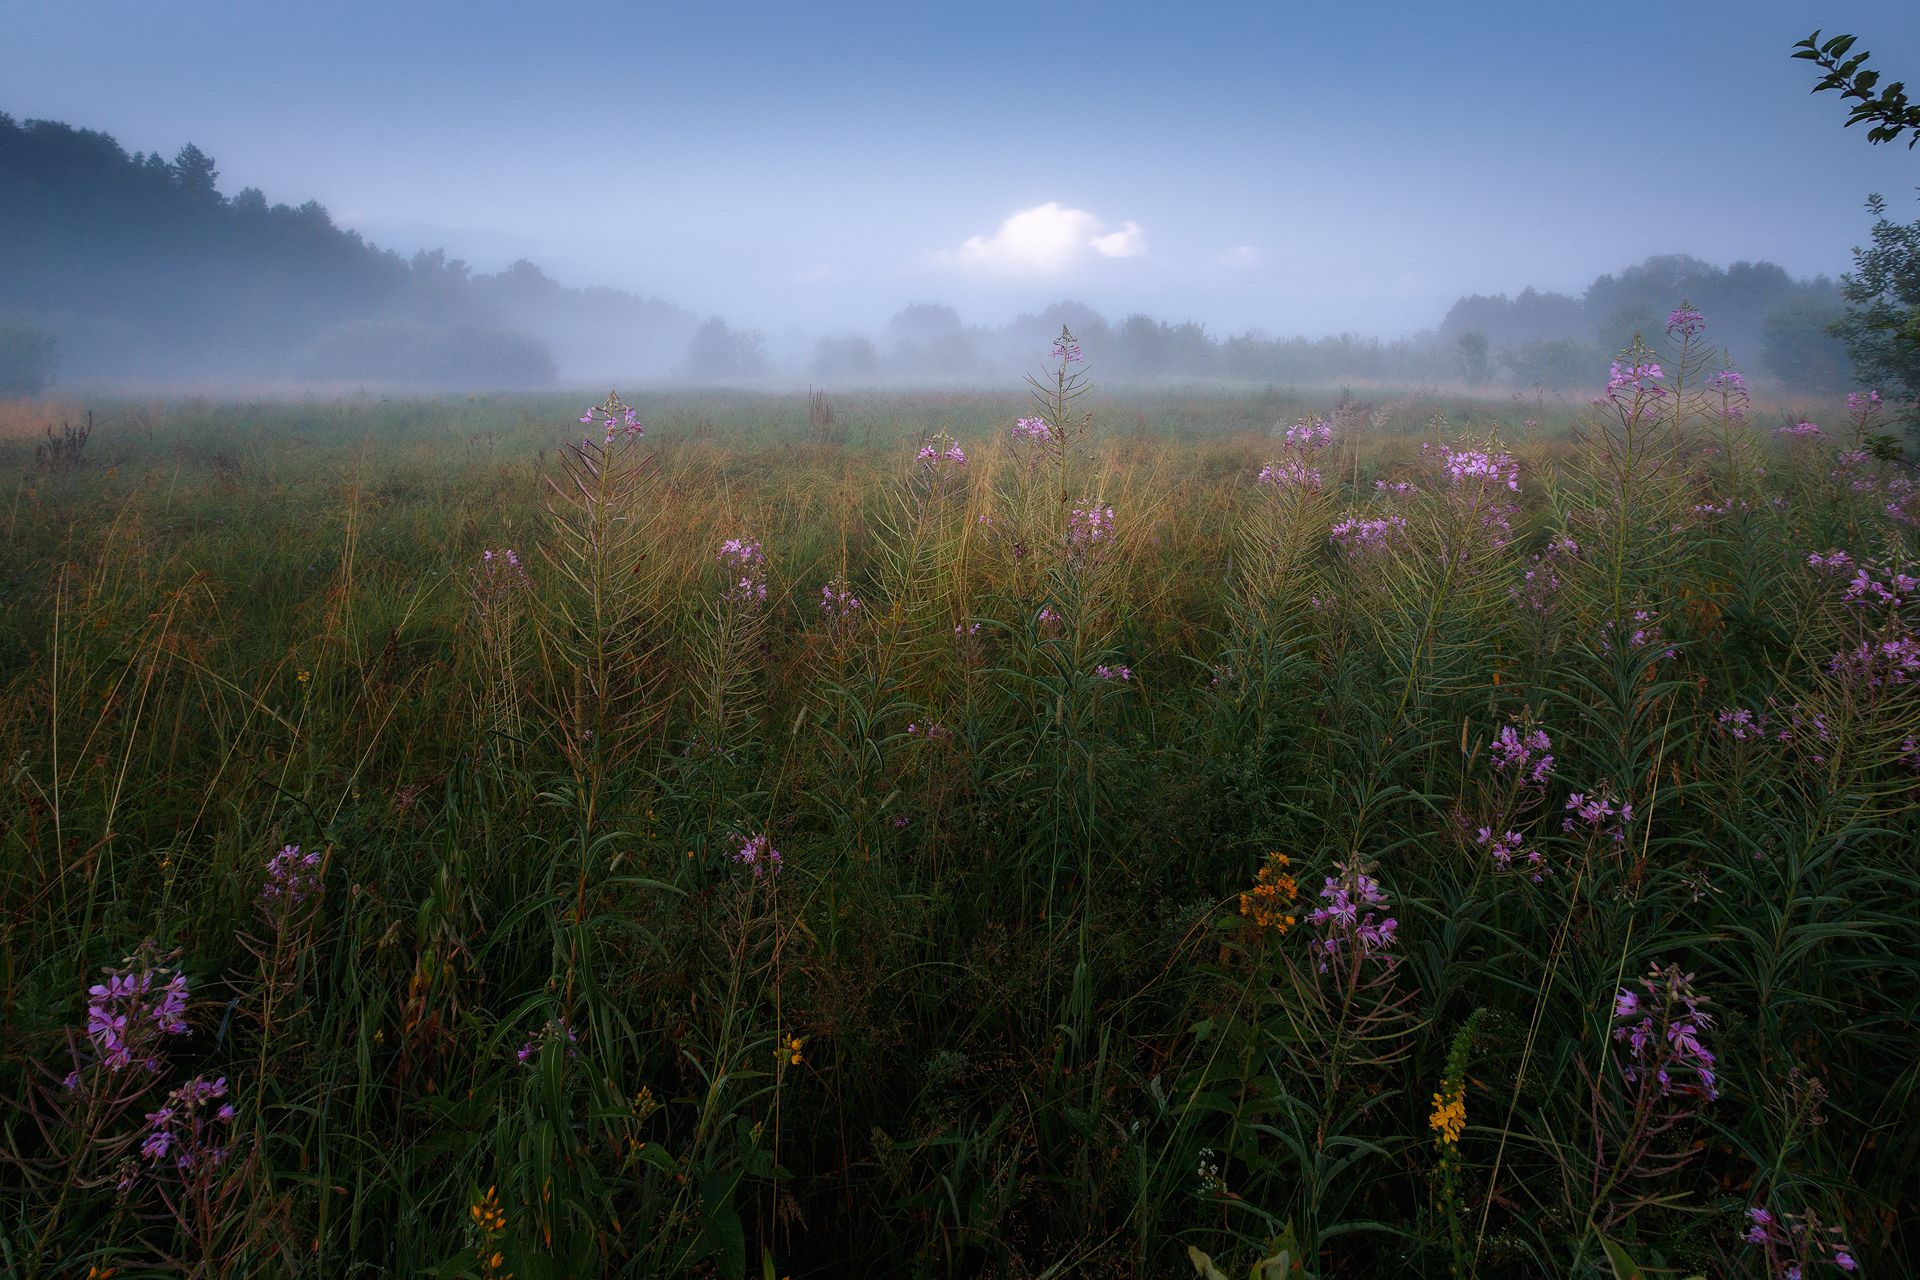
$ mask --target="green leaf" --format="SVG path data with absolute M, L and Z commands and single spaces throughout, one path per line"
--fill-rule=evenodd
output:
M 1611 1264 L 1616 1280 L 1647 1280 L 1644 1270 L 1632 1260 L 1623 1248 L 1604 1235 L 1598 1236 Z

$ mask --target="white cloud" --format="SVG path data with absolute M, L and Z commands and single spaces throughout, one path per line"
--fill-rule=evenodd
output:
M 1051 202 L 1017 212 L 1005 219 L 993 236 L 970 236 L 956 251 L 942 251 L 935 257 L 941 264 L 1017 274 L 1055 275 L 1063 272 L 1090 253 L 1113 258 L 1141 257 L 1146 251 L 1144 233 L 1139 224 L 1128 220 L 1118 231 L 1107 232 L 1104 222 L 1091 212 Z
M 1218 261 L 1223 265 L 1242 268 L 1252 268 L 1262 266 L 1265 261 L 1265 254 L 1257 247 L 1250 245 L 1240 245 L 1227 250 L 1218 255 Z
M 1142 256 L 1146 250 L 1143 230 L 1137 222 L 1127 221 L 1120 231 L 1094 237 L 1090 243 L 1095 252 L 1107 257 L 1126 258 Z

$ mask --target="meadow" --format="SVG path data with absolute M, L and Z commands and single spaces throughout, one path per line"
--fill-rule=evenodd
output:
M 0 406 L 0 905 L 0 1265 L 20 1277 L 241 1276 L 1656 1276 L 1905 1275 L 1916 1267 L 1919 1067 L 1920 492 L 1878 401 L 1756 403 L 1685 307 L 1658 342 L 1595 372 L 1593 402 L 1433 393 L 1109 388 L 1066 338 L 1029 388 L 975 392 L 539 397 L 95 404 Z

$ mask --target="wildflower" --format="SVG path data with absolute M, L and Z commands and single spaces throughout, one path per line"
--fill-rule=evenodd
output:
M 1803 440 L 1811 440 L 1821 438 L 1824 434 L 1817 425 L 1809 421 L 1801 421 L 1792 425 L 1775 428 L 1774 434 L 1782 439 Z
M 1239 914 L 1250 920 L 1256 929 L 1269 930 L 1276 935 L 1283 935 L 1298 922 L 1293 910 L 1297 897 L 1297 883 L 1290 871 L 1290 858 L 1284 854 L 1276 851 L 1268 853 L 1264 864 L 1257 872 L 1255 886 L 1239 895 Z
M 1666 330 L 1669 336 L 1679 337 L 1685 340 L 1693 338 L 1704 330 L 1704 318 L 1700 312 L 1692 308 L 1690 304 L 1683 303 L 1681 307 L 1674 309 L 1670 314 L 1667 321 Z
M 1095 667 L 1094 673 L 1095 677 L 1103 680 L 1124 682 L 1131 681 L 1132 675 L 1130 667 L 1120 664 L 1113 665 L 1101 664 Z
M 1082 358 L 1081 349 L 1067 327 L 1063 326 L 1061 334 L 1053 343 L 1052 357 L 1062 363 L 1062 365 L 1081 362 Z
M 147 1131 L 140 1148 L 141 1155 L 154 1169 L 165 1167 L 177 1175 L 205 1173 L 222 1165 L 230 1152 L 226 1135 L 235 1115 L 234 1107 L 221 1101 L 229 1094 L 225 1077 L 210 1080 L 198 1075 L 173 1091 L 159 1109 L 146 1115 Z M 124 1170 L 120 1189 L 129 1189 L 137 1178 L 137 1170 Z
M 820 609 L 831 623 L 845 623 L 864 607 L 859 598 L 853 594 L 844 576 L 838 576 L 822 588 Z
M 768 594 L 767 579 L 767 561 L 759 541 L 734 537 L 723 541 L 717 558 L 729 574 L 729 584 L 722 597 L 726 603 L 751 609 L 765 603 Z
M 1543 731 L 1534 727 L 1523 734 L 1511 724 L 1502 727 L 1489 746 L 1489 754 L 1496 773 L 1509 774 L 1536 788 L 1542 786 L 1550 775 L 1554 764 L 1551 738 Z
M 1456 1146 L 1465 1127 L 1466 1115 L 1464 1100 L 1465 1086 L 1464 1081 L 1454 1082 L 1445 1082 L 1442 1092 L 1433 1093 L 1433 1110 L 1429 1118 L 1429 1127 L 1435 1134 L 1436 1143 L 1443 1148 Z
M 1012 439 L 1016 442 L 1045 443 L 1054 437 L 1049 425 L 1043 417 L 1035 416 L 1019 418 L 1010 433 Z
M 1596 404 L 1622 406 L 1627 401 L 1641 398 L 1658 399 L 1667 395 L 1667 389 L 1660 384 L 1665 375 L 1659 364 L 1630 358 L 1624 367 L 1618 359 L 1612 363 L 1607 388 Z
M 1405 519 L 1398 516 L 1371 519 L 1348 515 L 1334 524 L 1330 530 L 1330 540 L 1344 547 L 1352 557 L 1376 553 L 1386 549 L 1398 533 L 1408 527 Z
M 1641 993 L 1623 987 L 1615 995 L 1612 1038 L 1627 1048 L 1625 1059 L 1619 1064 L 1623 1076 L 1630 1084 L 1655 1083 L 1663 1096 L 1679 1092 L 1712 1101 L 1718 1097 L 1715 1056 L 1703 1042 L 1714 1020 L 1703 1008 L 1707 1001 L 1693 990 L 1693 975 L 1682 973 L 1676 964 L 1663 967 L 1655 964 L 1640 982 Z
M 1809 567 L 1819 573 L 1830 576 L 1835 576 L 1846 572 L 1854 566 L 1853 558 L 1844 550 L 1834 549 L 1823 556 L 1819 553 L 1809 553 L 1806 561 Z
M 184 1017 L 189 987 L 185 976 L 158 963 L 149 943 L 127 961 L 124 970 L 107 969 L 107 981 L 90 987 L 85 1031 L 101 1065 L 114 1073 L 138 1062 L 149 1073 L 159 1072 L 158 1038 L 186 1034 L 188 1030 Z M 77 1089 L 79 1070 L 67 1077 Z
M 550 1041 L 564 1043 L 567 1048 L 566 1055 L 569 1060 L 578 1057 L 578 1035 L 565 1016 L 547 1022 L 537 1033 L 528 1038 L 516 1053 L 516 1060 L 523 1065 L 529 1065 L 537 1056 L 541 1048 Z
M 1096 501 L 1088 501 L 1083 505 L 1074 507 L 1070 514 L 1067 536 L 1069 545 L 1079 550 L 1088 550 L 1114 537 L 1114 511 L 1111 505 L 1100 504 Z
M 1455 449 L 1443 445 L 1440 450 L 1442 467 L 1456 488 L 1470 481 L 1518 492 L 1518 467 L 1511 455 L 1503 452 L 1493 452 L 1479 448 Z
M 730 859 L 750 868 L 756 881 L 769 872 L 777 875 L 782 865 L 781 853 L 771 845 L 770 838 L 764 833 L 750 837 L 739 836 L 740 845 Z
M 300 669 L 296 675 L 296 681 L 303 686 L 310 682 L 311 676 L 311 671 L 306 669 Z
M 963 449 L 955 439 L 943 432 L 934 435 L 917 451 L 916 458 L 922 465 L 923 470 L 931 471 L 943 464 L 950 464 L 954 467 L 964 467 L 968 460 Z
M 1764 717 L 1757 717 L 1753 711 L 1743 708 L 1721 710 L 1717 716 L 1717 727 L 1719 731 L 1737 742 L 1765 740 L 1766 722 Z
M 1736 423 L 1744 418 L 1750 407 L 1750 396 L 1742 374 L 1736 370 L 1729 368 L 1720 371 L 1708 379 L 1707 386 L 1710 392 L 1718 394 L 1722 402 L 1722 416 Z
M 1330 960 L 1350 955 L 1355 964 L 1369 956 L 1380 955 L 1391 963 L 1392 957 L 1386 955 L 1395 940 L 1398 920 L 1383 915 L 1390 902 L 1373 877 L 1363 872 L 1358 863 L 1335 863 L 1340 878 L 1326 877 L 1320 895 L 1321 901 L 1307 917 L 1316 930 L 1315 949 L 1318 954 L 1320 972 L 1328 972 Z M 1367 908 L 1383 908 L 1379 913 Z
M 1479 827 L 1475 843 L 1489 850 L 1497 871 L 1504 873 L 1524 867 L 1533 883 L 1540 884 L 1548 873 L 1543 855 L 1537 849 L 1523 848 L 1526 838 L 1519 833 L 1511 830 L 1496 835 L 1490 827 Z
M 796 1036 L 788 1036 L 783 1040 L 782 1054 L 789 1066 L 801 1066 L 804 1061 L 803 1052 L 804 1038 Z
M 322 859 L 318 851 L 303 854 L 300 845 L 287 844 L 265 866 L 265 878 L 259 893 L 259 904 L 270 909 L 277 907 L 290 911 L 323 891 L 318 870 Z
M 604 430 L 604 446 L 611 447 L 618 440 L 635 440 L 644 436 L 644 429 L 633 409 L 623 404 L 612 392 L 604 404 L 590 408 L 578 421 L 591 427 L 597 424 Z M 583 447 L 590 446 L 591 440 L 582 440 Z

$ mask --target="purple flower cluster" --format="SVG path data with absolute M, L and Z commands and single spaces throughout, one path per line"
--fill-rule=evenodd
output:
M 1806 1267 L 1826 1262 L 1842 1273 L 1854 1273 L 1860 1268 L 1838 1227 L 1823 1227 L 1809 1214 L 1775 1214 L 1756 1204 L 1747 1210 L 1748 1227 L 1739 1238 L 1744 1242 L 1761 1248 L 1766 1252 L 1769 1272 L 1777 1280 L 1805 1280 Z
M 1440 449 L 1441 466 L 1454 486 L 1470 483 L 1518 492 L 1518 466 L 1510 454 L 1477 448 L 1456 449 L 1443 445 Z
M 1625 841 L 1625 827 L 1634 820 L 1634 806 L 1629 802 L 1621 803 L 1616 807 L 1610 794 L 1598 793 L 1591 795 L 1576 792 L 1570 794 L 1564 806 L 1569 815 L 1562 819 L 1562 831 L 1572 833 L 1583 827 L 1593 833 L 1605 833 L 1617 844 Z
M 228 1157 L 227 1135 L 236 1111 L 227 1101 L 228 1085 L 224 1076 L 210 1081 L 198 1075 L 170 1093 L 160 1109 L 146 1115 L 148 1129 L 139 1151 L 152 1166 L 169 1165 L 180 1173 L 218 1168 Z M 122 1175 L 121 1190 L 131 1187 L 134 1174 L 130 1171 Z
M 578 1056 L 578 1033 L 564 1016 L 547 1023 L 541 1030 L 528 1038 L 516 1052 L 516 1059 L 522 1065 L 530 1065 L 538 1054 L 542 1046 L 548 1042 L 565 1043 L 566 1055 L 569 1060 Z
M 1523 734 L 1510 724 L 1502 727 L 1489 746 L 1489 754 L 1496 772 L 1522 779 L 1525 784 L 1537 788 L 1543 786 L 1551 774 L 1554 763 L 1551 738 L 1542 730 L 1535 728 Z
M 1521 584 L 1510 589 L 1510 597 L 1524 608 L 1543 616 L 1550 612 L 1557 598 L 1562 583 L 1554 566 L 1559 560 L 1579 557 L 1580 547 L 1573 538 L 1562 535 L 1551 540 L 1545 550 L 1532 556 L 1524 572 Z
M 1112 539 L 1114 535 L 1114 511 L 1112 506 L 1090 501 L 1084 505 L 1074 507 L 1070 514 L 1067 535 L 1069 544 L 1076 549 L 1090 549 Z
M 1633 610 L 1627 629 L 1627 647 L 1634 649 L 1651 648 L 1663 650 L 1659 656 L 1666 661 L 1677 657 L 1677 649 L 1666 644 L 1662 627 L 1654 611 L 1646 609 Z M 1610 620 L 1603 625 L 1598 645 L 1603 653 L 1613 653 L 1611 639 L 1616 633 L 1615 624 Z
M 612 446 L 617 438 L 626 439 L 636 439 L 644 436 L 644 429 L 633 409 L 620 405 L 618 415 L 604 407 L 597 406 L 588 410 L 579 420 L 582 424 L 593 425 L 598 422 L 604 429 L 604 445 Z M 583 445 L 591 444 L 589 439 L 583 439 Z
M 1862 642 L 1853 649 L 1837 653 L 1829 664 L 1833 673 L 1871 689 L 1920 683 L 1920 641 L 1905 635 L 1886 639 Z
M 1039 416 L 1019 418 L 1010 432 L 1010 436 L 1013 441 L 1039 444 L 1049 442 L 1053 437 L 1053 432 L 1046 420 Z
M 1395 940 L 1398 919 L 1384 915 L 1390 901 L 1374 877 L 1364 873 L 1357 864 L 1335 863 L 1340 877 L 1326 877 L 1316 906 L 1307 917 L 1317 933 L 1313 944 L 1320 972 L 1328 972 L 1330 963 L 1344 956 L 1355 966 L 1369 957 L 1379 956 L 1391 963 L 1390 950 Z
M 1122 664 L 1109 665 L 1101 664 L 1095 667 L 1094 674 L 1096 678 L 1109 681 L 1127 682 L 1132 680 L 1132 673 L 1129 666 Z
M 756 881 L 767 873 L 778 874 L 782 865 L 782 855 L 772 845 L 766 833 L 750 837 L 740 836 L 740 846 L 732 856 L 732 860 L 750 868 Z
M 1877 390 L 1869 390 L 1862 392 L 1853 392 L 1848 394 L 1846 401 L 1849 415 L 1856 418 L 1866 418 L 1876 413 L 1881 409 L 1883 402 L 1881 395 Z
M 1330 530 L 1330 540 L 1342 546 L 1351 556 L 1367 555 L 1385 551 L 1407 526 L 1405 518 L 1391 515 L 1379 518 L 1367 518 L 1349 515 L 1334 523 Z
M 931 470 L 944 464 L 949 464 L 954 467 L 964 467 L 968 460 L 964 450 L 954 438 L 944 433 L 937 433 L 922 446 L 915 456 L 925 470 Z
M 1322 475 L 1319 468 L 1310 466 L 1296 458 L 1284 458 L 1264 465 L 1256 478 L 1256 484 L 1280 488 L 1300 488 L 1315 492 L 1322 486 Z
M 1829 576 L 1834 576 L 1854 569 L 1854 559 L 1844 550 L 1834 549 L 1823 555 L 1819 553 L 1809 553 L 1806 562 L 1814 571 Z
M 1612 404 L 1617 406 L 1624 405 L 1641 398 L 1658 399 L 1667 395 L 1667 389 L 1660 383 L 1665 375 L 1659 364 L 1649 361 L 1643 362 L 1629 361 L 1624 365 L 1618 359 L 1612 363 L 1606 390 L 1594 403 L 1598 405 Z
M 1546 868 L 1544 858 L 1537 848 L 1526 848 L 1526 839 L 1521 833 L 1510 830 L 1498 835 L 1490 827 L 1479 827 L 1474 842 L 1489 851 L 1497 871 L 1504 873 L 1525 870 L 1533 884 L 1539 884 L 1550 871 Z
M 1774 433 L 1776 437 L 1792 440 L 1815 440 L 1823 437 L 1824 433 L 1817 425 L 1809 421 L 1802 421 L 1794 424 L 1775 428 Z
M 1077 363 L 1083 361 L 1080 347 L 1068 330 L 1063 327 L 1062 334 L 1054 341 L 1051 356 L 1063 364 Z
M 1886 582 L 1873 577 L 1866 567 L 1857 569 L 1842 595 L 1843 603 L 1852 606 L 1879 604 L 1898 610 L 1920 586 L 1920 580 L 1904 572 L 1888 573 Z
M 1612 1038 L 1626 1050 L 1620 1071 L 1629 1085 L 1652 1081 L 1663 1096 L 1681 1093 L 1713 1101 L 1717 1096 L 1716 1058 L 1703 1041 L 1714 1020 L 1702 1007 L 1707 1001 L 1693 990 L 1692 975 L 1682 973 L 1676 965 L 1654 966 L 1640 982 L 1640 992 L 1626 986 L 1619 989 L 1614 1000 Z
M 1283 489 L 1295 488 L 1313 492 L 1322 486 L 1322 472 L 1313 461 L 1317 452 L 1332 446 L 1332 429 L 1320 418 L 1305 418 L 1290 425 L 1284 430 L 1282 456 L 1264 466 L 1256 478 L 1257 484 Z
M 1717 729 L 1735 742 L 1764 741 L 1766 734 L 1766 719 L 1747 708 L 1729 708 L 1720 710 L 1717 716 Z
M 1703 332 L 1705 327 L 1703 315 L 1688 304 L 1683 303 L 1681 307 L 1674 309 L 1670 314 L 1667 321 L 1666 330 L 1669 336 L 1689 340 Z
M 937 739 L 950 737 L 950 732 L 943 725 L 931 722 L 923 726 L 917 722 L 910 722 L 905 730 L 909 736 L 922 737 L 930 741 Z
M 265 866 L 265 876 L 259 895 L 260 904 L 271 911 L 291 912 L 323 891 L 319 871 L 322 856 L 318 851 L 303 853 L 300 846 L 288 843 Z
M 1709 391 L 1720 396 L 1722 404 L 1721 412 L 1725 418 L 1737 422 L 1744 419 L 1750 408 L 1750 396 L 1743 375 L 1735 369 L 1724 369 L 1709 378 L 1707 385 Z
M 189 986 L 184 975 L 156 962 L 150 946 L 144 946 L 121 970 L 106 969 L 107 981 L 90 987 L 85 1031 L 98 1060 L 109 1072 L 117 1072 L 137 1063 L 148 1073 L 160 1072 L 159 1044 L 162 1037 L 188 1034 L 185 1018 Z M 66 1080 L 67 1088 L 76 1088 L 81 1080 L 77 1068 Z
M 727 603 L 751 607 L 763 604 L 767 598 L 767 561 L 759 541 L 735 537 L 724 540 L 717 558 L 729 574 L 729 584 L 723 596 Z
M 842 623 L 849 621 L 862 609 L 862 602 L 852 593 L 849 585 L 844 577 L 836 577 L 832 582 L 822 586 L 821 611 L 831 622 Z

